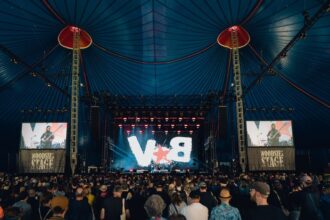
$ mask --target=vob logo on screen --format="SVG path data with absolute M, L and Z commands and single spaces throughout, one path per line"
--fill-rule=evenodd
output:
M 147 141 L 146 147 L 144 153 L 138 141 L 136 136 L 130 136 L 128 140 L 130 147 L 137 161 L 138 165 L 143 166 L 149 166 L 153 160 L 157 164 L 165 164 L 170 163 L 173 161 L 186 163 L 190 161 L 190 157 L 192 149 L 192 137 L 175 137 L 171 139 L 170 144 L 171 148 L 166 147 L 159 144 L 157 144 L 155 140 L 151 139 Z

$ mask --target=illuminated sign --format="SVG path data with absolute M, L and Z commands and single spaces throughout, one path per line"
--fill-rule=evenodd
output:
M 153 160 L 155 164 L 168 164 L 174 161 L 177 162 L 182 162 L 186 163 L 190 161 L 190 157 L 192 149 L 192 137 L 175 137 L 171 139 L 170 144 L 171 148 L 166 147 L 156 143 L 156 141 L 152 139 L 147 141 L 146 147 L 144 153 L 138 141 L 136 136 L 132 136 L 128 138 L 129 145 L 137 161 L 138 165 L 143 166 L 149 166 Z

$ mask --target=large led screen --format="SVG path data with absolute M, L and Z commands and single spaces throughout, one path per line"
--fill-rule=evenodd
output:
M 140 133 L 137 128 L 135 132 L 132 132 L 128 135 L 123 129 L 119 129 L 118 137 L 111 146 L 113 154 L 113 162 L 112 167 L 116 169 L 122 169 L 126 170 L 133 169 L 146 168 L 151 170 L 164 169 L 195 169 L 200 165 L 197 156 L 197 151 L 196 146 L 202 146 L 202 144 L 197 141 L 199 140 L 197 132 L 193 134 L 184 134 L 170 133 L 166 134 L 163 132 L 156 133 L 146 130 Z
M 65 149 L 66 145 L 67 129 L 67 123 L 57 123 L 52 122 L 48 123 L 22 123 L 21 139 L 20 144 L 20 149 Z
M 276 147 L 277 146 L 294 146 L 292 130 L 292 121 L 246 121 L 247 135 L 247 142 L 249 147 L 268 146 Z

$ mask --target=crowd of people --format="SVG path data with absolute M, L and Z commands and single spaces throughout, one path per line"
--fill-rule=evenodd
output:
M 121 174 L 117 173 L 103 174 L 78 175 L 70 177 L 62 175 L 25 176 L 10 175 L 2 173 L 0 177 L 0 219 L 13 220 L 64 220 L 92 220 L 96 219 L 115 220 L 145 220 L 150 219 L 161 220 L 165 219 L 174 220 L 241 220 L 257 220 L 261 219 L 276 220 L 288 219 L 293 220 L 330 220 L 330 182 L 327 176 L 307 174 L 265 173 L 251 174 L 242 174 L 236 177 L 220 174 L 211 175 L 201 174 Z

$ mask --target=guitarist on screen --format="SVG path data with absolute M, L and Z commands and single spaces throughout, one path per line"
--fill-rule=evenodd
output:
M 280 136 L 281 136 L 279 132 L 276 128 L 274 123 L 271 124 L 271 129 L 268 133 L 267 136 L 268 142 L 268 146 L 280 146 L 280 144 L 279 140 Z
M 54 136 L 52 132 L 51 133 L 50 128 L 49 124 L 46 128 L 46 131 L 42 134 L 40 144 L 40 148 L 51 148 L 52 146 L 52 142 L 54 138 Z

